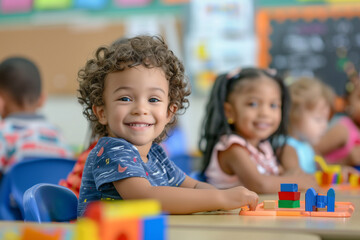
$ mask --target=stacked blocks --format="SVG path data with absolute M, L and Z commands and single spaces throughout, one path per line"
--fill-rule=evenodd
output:
M 281 184 L 281 191 L 279 192 L 278 193 L 279 198 L 278 205 L 279 208 L 299 208 L 300 206 L 300 192 L 298 192 L 298 184 L 288 183 L 286 184 Z
M 309 188 L 306 193 L 305 198 L 305 211 L 317 211 L 318 208 L 326 208 L 327 206 L 327 212 L 334 212 L 335 208 L 335 193 L 334 189 L 330 188 L 328 191 L 326 196 L 317 194 L 313 188 Z
M 90 203 L 85 213 L 85 217 L 77 220 L 76 239 L 81 240 L 116 240 L 120 239 L 133 240 L 148 240 L 152 239 L 161 240 L 166 240 L 166 216 L 160 214 L 161 207 L 159 202 L 152 200 L 124 200 L 120 201 L 103 201 Z M 91 234 L 89 234 L 89 226 L 91 226 Z

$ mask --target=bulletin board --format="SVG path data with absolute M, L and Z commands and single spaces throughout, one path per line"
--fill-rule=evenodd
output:
M 34 61 L 39 67 L 43 81 L 44 90 L 48 94 L 70 94 L 75 95 L 78 87 L 77 74 L 80 68 L 84 66 L 87 60 L 91 58 L 99 46 L 111 44 L 115 40 L 124 35 L 124 26 L 120 23 L 93 26 L 48 25 L 32 26 L 9 26 L 0 28 L 0 61 L 9 56 L 21 56 L 28 57 Z
M 352 65 L 358 71 L 360 67 L 360 5 L 348 4 L 346 5 L 328 5 L 301 7 L 265 8 L 258 11 L 256 18 L 257 34 L 259 41 L 258 56 L 259 66 L 266 68 L 268 67 L 277 69 L 289 82 L 300 76 L 315 76 L 332 86 L 336 93 L 342 97 L 345 89 L 345 84 L 349 76 L 349 66 Z

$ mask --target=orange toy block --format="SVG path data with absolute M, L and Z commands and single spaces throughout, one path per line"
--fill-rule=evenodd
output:
M 139 218 L 134 217 L 136 218 L 130 218 L 116 219 L 106 220 L 101 223 L 100 232 L 100 239 L 103 240 L 138 240 L 142 240 L 143 238 L 143 233 L 142 220 Z
M 27 226 L 26 225 L 23 229 L 22 234 L 20 239 L 23 240 L 34 240 L 32 239 L 41 240 L 58 240 L 62 239 L 62 232 L 60 229 L 56 229 L 55 231 L 50 232 L 42 230 L 35 229 L 31 227 Z

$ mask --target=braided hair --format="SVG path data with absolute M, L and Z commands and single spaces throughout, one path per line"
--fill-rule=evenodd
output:
M 201 133 L 199 141 L 199 148 L 203 155 L 202 169 L 202 173 L 204 173 L 209 164 L 214 147 L 219 140 L 221 136 L 225 135 L 236 134 L 235 131 L 234 126 L 229 124 L 226 117 L 224 109 L 224 103 L 227 102 L 230 95 L 234 90 L 236 85 L 243 80 L 254 80 L 260 78 L 262 75 L 270 78 L 277 82 L 281 90 L 281 122 L 275 133 L 267 139 L 263 140 L 268 140 L 272 143 L 274 148 L 276 149 L 280 146 L 275 146 L 278 141 L 271 141 L 277 137 L 275 136 L 284 135 L 285 137 L 287 130 L 287 125 L 288 113 L 290 105 L 290 99 L 288 91 L 282 79 L 272 71 L 256 68 L 246 68 L 231 74 L 226 73 L 218 75 L 213 86 L 207 102 L 205 116 L 202 123 Z

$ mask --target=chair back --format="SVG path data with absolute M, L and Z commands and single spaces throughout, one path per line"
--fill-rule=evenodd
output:
M 0 219 L 5 220 L 23 220 L 24 213 L 23 204 L 23 196 L 25 191 L 36 184 L 41 183 L 48 183 L 57 184 L 62 179 L 66 178 L 73 168 L 76 161 L 74 160 L 59 158 L 44 158 L 40 159 L 37 159 L 22 161 L 13 165 L 4 176 L 1 184 L 0 195 Z
M 40 223 L 47 222 L 68 222 L 77 218 L 77 210 L 78 200 L 75 194 L 69 189 L 65 187 L 55 184 L 39 183 L 26 190 L 23 197 L 24 215 L 24 221 L 32 221 Z
M 207 182 L 207 178 L 206 178 L 205 174 L 204 174 L 199 171 L 194 171 L 190 173 L 189 176 L 194 179 L 202 182 Z

